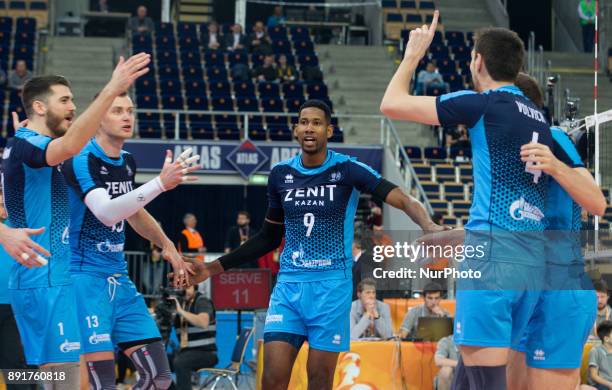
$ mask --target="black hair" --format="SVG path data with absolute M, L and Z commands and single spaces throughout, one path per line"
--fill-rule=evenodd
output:
M 503 28 L 492 27 L 478 30 L 475 35 L 474 52 L 483 55 L 484 63 L 489 74 L 494 81 L 515 81 L 518 74 L 523 65 L 524 55 L 525 50 L 523 42 L 516 32 Z
M 317 108 L 323 111 L 324 111 L 326 120 L 328 124 L 331 123 L 331 110 L 327 104 L 323 101 L 318 99 L 309 99 L 302 104 L 299 109 L 299 113 L 301 114 L 302 110 L 306 109 L 307 108 Z
M 595 291 L 604 293 L 608 294 L 608 287 L 606 282 L 602 279 L 599 280 L 595 281 L 594 280 L 593 286 Z
M 442 288 L 439 284 L 434 282 L 429 282 L 431 283 L 426 284 L 423 290 L 423 295 L 425 298 L 428 294 L 433 293 L 439 292 L 441 295 L 443 290 Z
M 597 327 L 597 334 L 603 344 L 605 336 L 609 336 L 612 331 L 612 321 L 606 320 L 602 321 Z

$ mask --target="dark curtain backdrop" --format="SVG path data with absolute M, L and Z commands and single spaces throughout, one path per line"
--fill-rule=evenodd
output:
M 534 31 L 536 38 L 536 47 L 541 44 L 545 50 L 551 50 L 552 42 L 552 0 L 508 0 L 508 12 L 510 20 L 510 28 L 518 33 L 523 40 L 527 49 L 528 40 L 530 31 Z
M 185 213 L 190 212 L 196 215 L 198 221 L 197 230 L 201 233 L 209 252 L 222 252 L 224 248 L 225 235 L 229 227 L 235 225 L 238 210 L 247 210 L 251 215 L 251 228 L 258 231 L 264 219 L 267 207 L 266 186 L 206 185 L 182 185 L 171 191 L 162 194 L 149 204 L 146 208 L 161 224 L 167 235 L 175 242 L 177 236 L 183 228 L 182 219 Z M 126 250 L 146 250 L 149 244 L 129 227 L 126 231 Z

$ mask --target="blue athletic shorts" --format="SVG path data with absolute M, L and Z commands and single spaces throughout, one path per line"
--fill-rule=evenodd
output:
M 516 350 L 525 353 L 526 361 L 528 366 L 538 368 L 569 369 L 581 367 L 582 351 L 589 334 L 595 323 L 597 312 L 597 299 L 594 290 L 553 290 L 542 292 L 532 317 L 524 335 L 518 344 L 511 347 Z
M 160 334 L 155 322 L 148 310 L 143 297 L 137 290 L 132 281 L 125 275 L 110 277 L 93 276 L 89 274 L 76 273 L 71 276 L 75 285 L 78 319 L 82 335 L 81 342 L 83 352 L 88 353 L 114 350 L 114 346 L 123 343 L 160 338 Z
M 338 279 L 307 282 L 277 282 L 272 294 L 266 318 L 265 333 L 278 332 L 295 334 L 305 336 L 308 341 L 310 348 L 333 352 L 341 352 L 350 350 L 350 311 L 352 296 L 352 279 Z
M 22 341 L 27 363 L 31 365 L 41 365 L 49 363 L 57 363 L 78 362 L 81 349 L 80 342 L 80 335 L 75 308 L 76 302 L 73 285 L 60 286 L 14 290 L 9 290 L 10 301 Z

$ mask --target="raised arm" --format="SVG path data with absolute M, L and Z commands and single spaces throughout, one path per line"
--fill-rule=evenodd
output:
M 55 166 L 75 155 L 78 154 L 85 145 L 95 134 L 103 117 L 110 107 L 115 98 L 127 90 L 137 78 L 147 73 L 149 69 L 147 66 L 150 61 L 150 55 L 145 53 L 141 53 L 130 57 L 127 61 L 121 57 L 112 75 L 111 79 L 102 90 L 99 95 L 82 114 L 78 116 L 74 123 L 69 128 L 65 135 L 50 142 L 46 151 L 46 157 L 47 163 L 51 166 Z
M 380 107 L 381 112 L 388 117 L 392 119 L 406 120 L 431 125 L 440 125 L 436 109 L 436 98 L 425 96 L 414 96 L 409 94 L 409 85 L 418 64 L 425 54 L 429 47 L 433 39 L 437 26 L 439 13 L 436 9 L 431 26 L 424 25 L 420 28 L 411 31 L 409 37 L 404 57 L 389 84 L 383 97 Z
M 433 222 L 428 212 L 424 206 L 420 201 L 413 197 L 404 193 L 398 186 L 388 193 L 384 202 L 390 205 L 397 209 L 401 210 L 417 224 L 420 226 L 423 231 L 432 232 L 445 230 L 443 227 L 438 225 Z

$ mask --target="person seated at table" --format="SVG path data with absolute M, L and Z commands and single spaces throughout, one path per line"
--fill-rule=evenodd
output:
M 598 325 L 597 330 L 597 334 L 602 343 L 593 347 L 590 351 L 588 357 L 588 382 L 590 386 L 582 386 L 581 389 L 588 389 L 607 390 L 612 389 L 612 321 L 605 320 Z
M 370 278 L 365 278 L 357 285 L 357 293 L 358 299 L 352 302 L 350 314 L 350 335 L 352 340 L 362 338 L 367 338 L 372 337 L 384 339 L 390 338 L 393 334 L 391 322 L 391 318 L 389 305 L 381 301 L 376 299 L 376 284 L 374 280 Z
M 424 304 L 413 307 L 407 312 L 402 322 L 400 329 L 400 335 L 402 339 L 410 337 L 415 337 L 419 318 L 424 317 L 450 317 L 450 313 L 442 308 L 440 306 L 442 291 L 440 284 L 433 282 L 426 285 L 423 292 L 424 298 Z
M 434 389 L 439 390 L 450 390 L 455 368 L 457 365 L 459 357 L 459 352 L 457 347 L 453 340 L 453 335 L 444 337 L 438 341 L 436 351 L 434 357 L 434 361 L 436 365 L 440 370 L 434 379 Z

